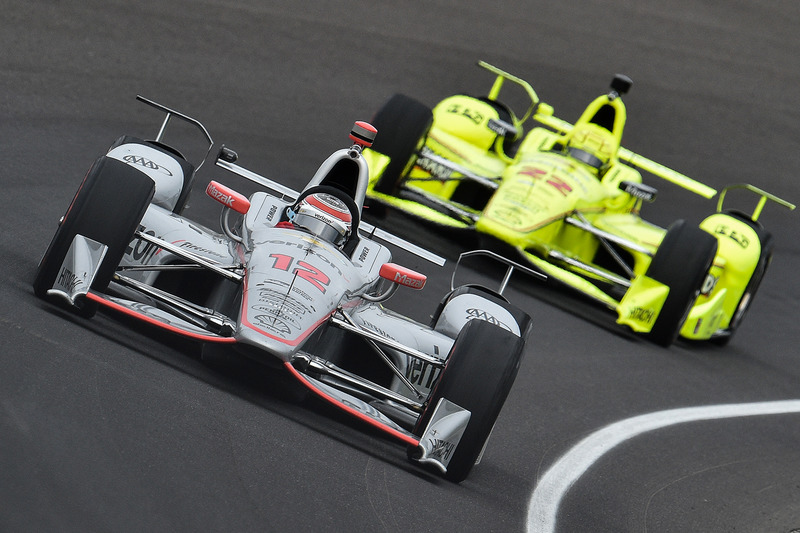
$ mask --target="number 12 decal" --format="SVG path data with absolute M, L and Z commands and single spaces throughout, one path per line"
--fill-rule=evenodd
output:
M 330 282 L 330 278 L 325 274 L 305 261 L 296 261 L 297 267 L 291 272 L 295 275 L 307 281 L 313 285 L 324 294 Z M 269 254 L 275 261 L 272 267 L 283 271 L 289 271 L 294 260 L 292 256 L 281 254 Z

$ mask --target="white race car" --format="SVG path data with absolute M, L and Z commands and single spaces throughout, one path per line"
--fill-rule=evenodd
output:
M 167 114 L 155 141 L 123 136 L 88 171 L 39 265 L 34 284 L 35 294 L 90 318 L 98 308 L 111 309 L 210 346 L 225 346 L 255 360 L 278 365 L 319 396 L 406 445 L 410 460 L 432 466 L 450 480 L 461 482 L 480 458 L 500 410 L 515 379 L 531 324 L 530 316 L 507 302 L 501 292 L 473 285 L 450 288 L 428 326 L 385 309 L 382 304 L 400 285 L 421 290 L 427 277 L 392 262 L 390 250 L 377 240 L 400 247 L 441 265 L 443 259 L 360 220 L 368 181 L 368 167 L 360 151 L 371 144 L 377 131 L 370 124 L 358 121 L 351 132 L 352 146 L 332 153 L 299 194 L 236 164 L 237 154 L 223 146 L 214 164 L 264 187 L 248 198 L 213 180 L 205 193 L 222 204 L 221 231 L 213 231 L 181 215 L 198 168 L 161 140 L 171 118 L 191 124 L 202 133 L 210 154 L 214 144 L 206 129 L 196 120 L 148 99 L 137 98 Z M 507 261 L 506 280 L 518 265 Z

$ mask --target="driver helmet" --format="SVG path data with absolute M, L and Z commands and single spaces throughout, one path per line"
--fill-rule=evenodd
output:
M 295 214 L 292 221 L 296 226 L 304 229 L 324 240 L 338 246 L 342 246 L 350 234 L 352 227 L 352 215 L 346 204 L 337 197 L 327 193 L 314 193 L 303 198 L 294 210 Z
M 616 149 L 616 143 L 611 132 L 599 126 L 592 124 L 587 124 L 575 128 L 571 134 L 566 147 L 567 154 L 602 173 L 612 164 Z

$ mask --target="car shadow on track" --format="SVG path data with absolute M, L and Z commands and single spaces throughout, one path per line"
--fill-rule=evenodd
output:
M 112 310 L 101 310 L 92 320 L 86 320 L 58 307 L 42 302 L 40 308 L 60 319 L 67 320 L 130 351 L 135 352 L 258 407 L 361 452 L 380 463 L 399 469 L 428 482 L 439 484 L 447 482 L 434 472 L 412 464 L 406 458 L 405 445 L 399 444 L 378 430 L 332 406 L 312 393 L 292 376 L 278 363 L 266 364 L 257 362 L 232 350 L 228 346 L 207 345 L 172 334 Z

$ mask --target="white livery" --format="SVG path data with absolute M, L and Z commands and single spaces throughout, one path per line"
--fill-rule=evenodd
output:
M 215 144 L 199 121 L 139 96 L 141 100 L 167 114 L 155 141 L 123 136 L 90 168 L 39 265 L 34 285 L 35 294 L 90 318 L 99 307 L 112 309 L 204 344 L 281 367 L 320 397 L 407 445 L 409 459 L 432 467 L 454 482 L 463 481 L 480 457 L 517 372 L 531 325 L 529 316 L 507 302 L 502 293 L 477 286 L 451 287 L 426 325 L 386 309 L 383 304 L 399 286 L 423 289 L 427 277 L 393 262 L 388 245 L 396 245 L 442 266 L 445 260 L 360 220 L 369 173 L 361 151 L 374 140 L 375 128 L 357 121 L 350 136 L 354 144 L 327 157 L 303 191 L 296 192 L 237 165 L 235 152 L 223 147 L 215 159 L 216 167 L 258 183 L 264 189 L 247 198 L 214 179 L 207 185 L 206 194 L 221 205 L 220 231 L 212 231 L 182 214 L 197 168 L 160 138 L 173 117 L 197 127 L 209 145 L 207 156 Z M 521 267 L 505 260 L 509 273 Z

